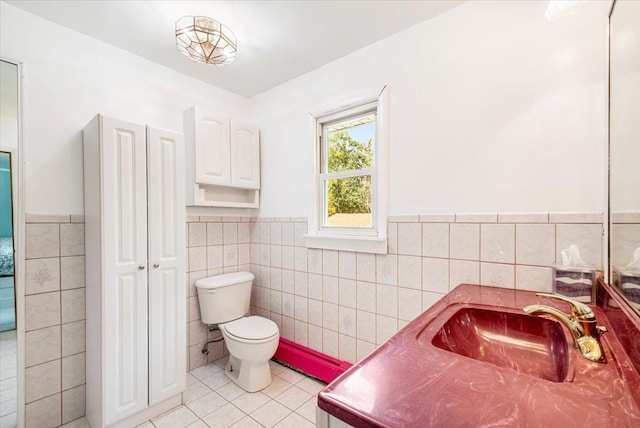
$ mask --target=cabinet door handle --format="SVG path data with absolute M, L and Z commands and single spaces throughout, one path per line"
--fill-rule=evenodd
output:
M 145 266 L 143 265 L 139 265 L 138 268 L 140 270 L 144 270 L 145 268 Z
M 157 268 L 161 265 L 158 263 L 157 263 L 153 264 L 154 269 L 155 268 Z

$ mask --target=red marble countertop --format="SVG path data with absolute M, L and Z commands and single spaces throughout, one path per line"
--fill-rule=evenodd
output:
M 318 396 L 318 406 L 330 414 L 355 427 L 477 427 L 481 426 L 554 427 L 598 426 L 603 427 L 640 427 L 640 376 L 616 335 L 611 332 L 611 324 L 600 307 L 592 307 L 599 323 L 610 329 L 601 339 L 608 362 L 604 365 L 585 360 L 573 346 L 568 330 L 564 329 L 569 345 L 570 372 L 565 382 L 554 382 L 462 356 L 436 347 L 430 341 L 452 313 L 464 307 L 476 307 L 520 313 L 525 306 L 538 303 L 556 307 L 566 313 L 569 309 L 564 304 L 536 297 L 534 292 L 464 284 L 457 287 L 390 339 L 327 386 Z

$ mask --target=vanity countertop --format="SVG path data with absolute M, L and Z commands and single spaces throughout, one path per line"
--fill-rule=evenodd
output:
M 328 413 L 355 427 L 440 427 L 511 426 L 528 427 L 577 426 L 640 427 L 640 376 L 616 335 L 602 307 L 592 307 L 599 323 L 610 330 L 602 336 L 602 343 L 608 362 L 601 364 L 585 360 L 572 345 L 568 330 L 563 329 L 568 340 L 569 374 L 564 382 L 555 382 L 469 358 L 434 346 L 431 341 L 450 315 L 465 307 L 486 307 L 514 313 L 522 313 L 522 307 L 539 302 L 566 311 L 566 305 L 537 298 L 533 292 L 463 284 L 457 287 L 390 339 L 327 386 L 318 396 L 318 406 Z

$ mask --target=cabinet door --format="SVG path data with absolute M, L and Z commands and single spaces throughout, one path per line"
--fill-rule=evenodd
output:
M 256 126 L 233 119 L 231 119 L 231 185 L 235 187 L 254 189 L 260 189 L 260 157 L 259 130 Z
M 218 116 L 195 109 L 195 126 L 196 130 L 195 135 L 195 181 L 200 184 L 223 185 L 231 185 L 230 167 L 229 126 L 229 119 L 226 117 Z
M 101 130 L 102 210 L 101 215 L 103 219 L 102 239 L 103 299 L 102 312 L 103 344 L 105 425 L 110 424 L 147 408 L 148 404 L 147 300 L 147 209 L 146 144 L 144 127 L 103 117 Z
M 186 387 L 186 321 L 185 254 L 184 147 L 182 135 L 147 127 L 148 173 L 148 194 L 149 282 L 149 404 L 153 405 L 182 392 Z

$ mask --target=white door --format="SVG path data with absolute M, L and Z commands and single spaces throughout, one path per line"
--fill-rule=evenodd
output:
M 195 110 L 194 114 L 195 120 L 195 181 L 200 184 L 223 185 L 227 186 L 231 184 L 230 172 L 229 119 L 227 117 L 219 116 L 205 112 L 193 106 Z
M 108 118 L 102 117 L 101 165 L 102 169 L 102 205 L 103 227 L 102 234 L 103 272 L 103 318 L 104 338 L 103 347 L 104 369 L 105 425 L 110 424 L 145 409 L 148 405 L 147 290 L 147 237 L 146 144 L 144 127 Z
M 185 252 L 184 147 L 182 135 L 147 127 L 148 149 L 148 198 L 149 276 L 149 404 L 154 405 L 181 392 L 186 389 L 186 301 Z
M 260 189 L 260 155 L 259 130 L 256 126 L 233 119 L 231 119 L 231 185 L 235 187 L 254 189 Z

